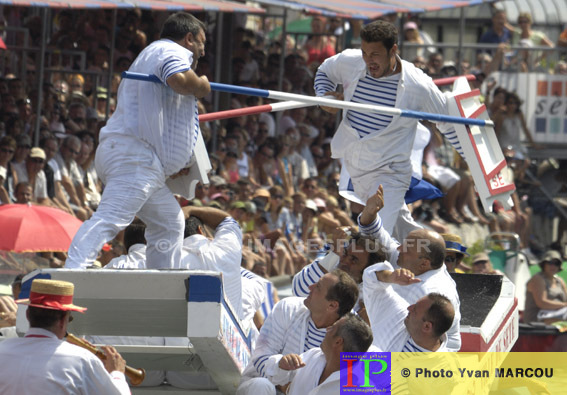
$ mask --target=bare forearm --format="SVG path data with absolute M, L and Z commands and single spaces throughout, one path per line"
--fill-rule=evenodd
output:
M 189 206 L 182 209 L 186 218 L 193 216 L 199 218 L 204 224 L 209 226 L 215 228 L 226 218 L 231 216 L 227 212 L 213 207 L 201 207 Z

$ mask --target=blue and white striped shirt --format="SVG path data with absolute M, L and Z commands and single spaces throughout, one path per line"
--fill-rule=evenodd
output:
M 396 102 L 397 90 L 400 74 L 395 74 L 388 77 L 378 79 L 374 78 L 367 74 L 367 75 L 359 80 L 351 100 L 353 103 L 370 104 L 394 108 Z M 364 137 L 372 133 L 377 133 L 387 127 L 391 122 L 393 117 L 389 115 L 370 112 L 363 112 L 352 110 L 348 110 L 346 116 L 352 126 L 357 132 L 360 138 Z

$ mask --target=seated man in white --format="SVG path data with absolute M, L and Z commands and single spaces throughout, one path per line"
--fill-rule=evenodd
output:
M 404 286 L 410 286 L 421 282 L 409 269 L 398 269 L 394 270 L 388 262 L 381 262 L 366 269 L 363 276 L 364 291 L 366 306 L 374 338 L 374 344 L 383 351 L 392 352 L 433 352 L 448 351 L 446 333 L 452 325 L 455 313 L 454 309 L 448 298 L 437 293 L 431 293 L 421 298 L 411 305 L 395 292 L 390 284 L 398 284 Z
M 146 227 L 145 223 L 138 218 L 135 218 L 133 222 L 124 229 L 124 244 L 127 254 L 114 258 L 103 268 L 108 269 L 146 269 L 146 240 L 144 235 Z
M 351 310 L 358 298 L 358 287 L 349 275 L 339 269 L 326 274 L 315 284 L 310 287 L 310 293 L 307 298 L 289 297 L 278 302 L 262 327 L 249 363 L 243 373 L 242 382 L 237 391 L 237 395 L 253 395 L 276 394 L 276 387 L 268 379 L 268 373 L 276 366 L 283 355 L 292 353 L 299 354 L 314 348 L 319 347 L 325 336 L 326 329 Z
M 367 203 L 359 217 L 358 221 L 361 233 L 371 236 L 384 247 L 388 260 L 395 269 L 403 268 L 410 271 L 421 281 L 404 287 L 393 284 L 392 288 L 410 304 L 415 304 L 423 297 L 431 293 L 438 293 L 448 298 L 453 306 L 455 311 L 454 318 L 450 329 L 447 334 L 448 340 L 447 347 L 449 351 L 458 351 L 461 347 L 460 324 L 460 302 L 455 283 L 446 269 L 444 264 L 445 252 L 445 246 L 444 239 L 436 232 L 424 229 L 415 230 L 409 233 L 401 244 L 390 235 L 382 226 L 381 217 L 377 214 L 384 205 L 382 185 L 377 192 L 368 199 Z
M 300 355 L 294 354 L 289 354 L 282 357 L 271 378 L 273 383 L 288 386 L 286 395 L 335 395 L 340 393 L 340 361 L 342 352 L 366 352 L 372 344 L 373 338 L 371 329 L 360 317 L 352 313 L 348 314 L 337 321 L 328 329 L 320 348 L 314 348 Z

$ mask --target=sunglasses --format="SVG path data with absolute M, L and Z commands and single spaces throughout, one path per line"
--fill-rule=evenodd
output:
M 40 164 L 44 163 L 44 160 L 40 158 L 31 158 L 31 160 L 33 163 L 37 163 Z
M 4 153 L 6 153 L 13 154 L 15 151 L 11 149 L 3 148 L 1 148 L 0 151 Z
M 450 263 L 455 263 L 457 259 L 456 257 L 452 256 L 446 256 L 445 258 L 445 262 Z

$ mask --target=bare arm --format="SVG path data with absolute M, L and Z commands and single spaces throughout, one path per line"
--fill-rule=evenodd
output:
M 199 218 L 204 224 L 216 229 L 219 224 L 226 218 L 231 216 L 227 212 L 213 207 L 202 207 L 189 206 L 181 208 L 186 218 L 193 216 Z
M 559 301 L 555 301 L 548 299 L 548 297 L 544 279 L 540 276 L 536 275 L 528 282 L 527 287 L 528 291 L 532 293 L 535 302 L 537 306 L 541 309 L 556 310 L 567 306 L 567 303 Z
M 8 192 L 6 190 L 3 185 L 0 184 L 0 203 L 7 204 L 11 203 Z
M 401 269 L 397 269 L 393 271 L 386 270 L 375 272 L 376 276 L 378 280 L 385 283 L 389 283 L 401 285 L 408 285 L 416 283 L 421 282 L 421 280 L 415 277 L 413 272 L 403 268 Z
M 206 97 L 211 92 L 210 84 L 207 77 L 204 75 L 199 77 L 192 69 L 183 72 L 177 73 L 170 76 L 167 80 L 167 84 L 177 93 L 183 95 L 193 95 L 198 98 Z

